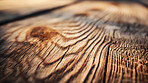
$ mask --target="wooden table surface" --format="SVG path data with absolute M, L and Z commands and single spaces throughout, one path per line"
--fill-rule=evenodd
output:
M 147 5 L 142 2 L 126 1 L 93 1 L 89 0 L 85 1 L 69 0 L 27 0 L 1 0 L 0 3 L 0 83 L 45 83 L 92 83 L 90 82 L 97 83 L 148 83 L 148 10 Z

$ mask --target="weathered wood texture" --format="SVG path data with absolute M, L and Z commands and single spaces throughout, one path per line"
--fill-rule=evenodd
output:
M 104 82 L 108 83 L 127 82 L 148 83 L 148 19 L 148 9 L 141 5 L 136 3 L 122 2 L 123 3 L 104 2 L 92 1 L 94 2 L 84 1 L 83 2 L 75 4 L 53 12 L 36 17 L 30 18 L 23 20 L 7 24 L 0 27 L 0 78 L 0 82 L 31 82 L 36 83 L 45 82 L 49 83 L 58 82 L 62 83 L 69 82 L 80 83 L 85 82 L 89 83 L 91 82 L 95 83 L 97 82 L 101 83 Z
M 71 3 L 75 1 L 76 0 L 0 0 L 0 22 L 6 21 L 7 20 L 14 19 L 18 17 L 20 17 L 24 15 L 28 15 L 35 12 L 43 10 L 51 9 L 57 7 L 66 5 Z

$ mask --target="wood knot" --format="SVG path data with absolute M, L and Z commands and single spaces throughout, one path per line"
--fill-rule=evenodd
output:
M 89 11 L 94 11 L 95 12 L 103 10 L 100 8 L 93 8 L 88 10 Z
M 53 29 L 43 26 L 38 26 L 36 27 L 35 27 L 31 30 L 30 35 L 31 37 L 38 38 L 42 41 L 47 40 L 49 40 L 58 35 L 59 35 L 61 34 L 57 31 Z
M 75 16 L 88 16 L 88 14 L 86 13 L 79 13 L 77 14 L 73 15 Z

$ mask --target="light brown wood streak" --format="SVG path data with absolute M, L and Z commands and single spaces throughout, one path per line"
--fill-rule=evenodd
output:
M 108 83 L 121 82 L 125 83 L 127 82 L 148 83 L 148 19 L 148 9 L 138 3 L 116 2 L 89 1 L 84 1 L 79 3 L 54 11 L 50 13 L 18 21 L 4 25 L 0 27 L 0 82 L 23 82 L 40 83 L 45 82 L 49 83 L 58 82 L 63 83 L 67 82 L 78 83 L 91 83 L 89 82 L 97 83 L 101 83 L 105 82 Z

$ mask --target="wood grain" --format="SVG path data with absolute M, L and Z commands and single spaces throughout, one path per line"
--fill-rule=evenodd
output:
M 89 82 L 98 83 L 114 83 L 119 82 L 128 83 L 126 82 L 135 83 L 148 83 L 148 19 L 148 10 L 143 6 L 137 3 L 117 2 L 113 2 L 83 1 L 83 2 L 72 5 L 47 14 L 18 21 L 4 25 L 0 27 L 0 82 L 24 82 L 39 83 L 43 82 L 48 83 L 53 83 L 57 82 L 62 83 L 68 82 L 75 83 L 91 83 Z

